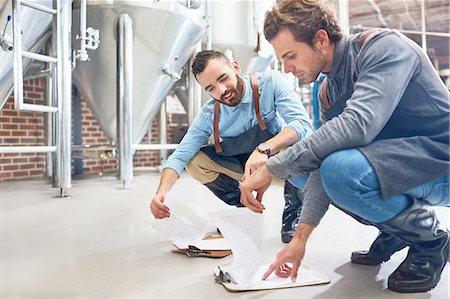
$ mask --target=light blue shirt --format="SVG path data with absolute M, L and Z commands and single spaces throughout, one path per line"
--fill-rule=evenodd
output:
M 312 125 L 309 117 L 297 94 L 282 75 L 277 71 L 270 71 L 256 74 L 259 87 L 261 116 L 271 133 L 275 135 L 279 133 L 284 127 L 290 127 L 296 131 L 300 140 L 304 138 L 312 133 Z M 195 155 L 201 147 L 213 133 L 214 109 L 215 100 L 211 98 L 202 107 L 200 113 L 196 116 L 186 134 L 175 151 L 172 154 L 165 163 L 164 168 L 171 168 L 175 170 L 179 176 L 183 173 L 184 168 L 187 164 Z M 222 104 L 220 106 L 219 135 L 224 140 L 237 136 L 247 131 L 258 124 L 255 112 L 253 100 L 253 95 L 249 76 L 244 76 L 245 90 L 241 103 L 239 105 L 232 107 Z

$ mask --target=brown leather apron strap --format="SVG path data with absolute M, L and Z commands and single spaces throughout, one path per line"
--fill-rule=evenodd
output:
M 322 82 L 323 87 L 322 90 L 322 104 L 324 105 L 325 109 L 329 109 L 330 108 L 330 104 L 327 93 L 327 78 L 325 78 Z
M 326 109 L 329 109 L 330 108 L 330 104 L 327 93 L 327 78 L 325 78 L 322 82 L 323 87 L 322 90 L 322 103 Z M 361 48 L 364 44 L 369 36 L 379 30 L 379 28 L 373 28 L 366 32 L 362 37 L 359 44 L 359 48 Z M 356 82 L 353 82 L 353 86 L 355 83 Z
M 253 98 L 255 110 L 256 115 L 259 126 L 262 129 L 260 130 L 264 130 L 267 128 L 266 125 L 262 119 L 260 113 L 259 99 L 259 95 L 258 84 L 256 76 L 253 72 L 250 76 L 252 89 L 253 94 Z
M 214 134 L 214 143 L 216 152 L 218 153 L 222 152 L 222 148 L 220 144 L 219 135 L 219 127 L 218 127 L 220 115 L 220 102 L 216 100 L 215 102 L 214 113 L 214 128 L 213 126 Z

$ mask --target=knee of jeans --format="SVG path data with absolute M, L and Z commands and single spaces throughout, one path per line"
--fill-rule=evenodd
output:
M 351 197 L 351 196 L 359 191 L 354 175 L 354 171 L 350 171 L 353 167 L 353 159 L 349 159 L 349 156 L 343 151 L 339 151 L 328 156 L 322 163 L 320 169 L 322 183 L 325 190 L 328 195 L 333 202 L 338 202 Z

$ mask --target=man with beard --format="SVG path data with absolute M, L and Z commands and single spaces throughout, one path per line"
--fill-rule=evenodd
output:
M 218 197 L 229 205 L 241 206 L 239 182 L 260 167 L 271 156 L 311 134 L 312 130 L 311 122 L 298 96 L 277 70 L 240 77 L 240 64 L 236 61 L 231 62 L 223 53 L 210 50 L 197 53 L 192 66 L 192 71 L 198 82 L 212 98 L 201 109 L 177 148 L 164 165 L 158 189 L 150 204 L 151 213 L 158 219 L 169 217 L 170 213 L 169 209 L 164 203 L 164 198 L 186 167 L 189 174 L 207 187 Z M 284 190 L 285 204 L 282 221 L 281 237 L 284 243 L 289 243 L 297 226 L 303 198 L 303 190 L 293 186 L 290 182 L 286 181 Z M 210 135 L 214 135 L 214 145 L 202 146 Z
M 319 93 L 322 114 L 327 121 L 309 137 L 271 158 L 241 184 L 242 202 L 256 212 L 263 212 L 261 198 L 273 175 L 284 179 L 309 173 L 300 223 L 292 241 L 277 255 L 277 259 L 262 277 L 266 279 L 273 270 L 277 274 L 295 279 L 304 254 L 308 238 L 326 211 L 330 200 L 337 207 L 364 224 L 376 226 L 381 232 L 368 251 L 352 252 L 351 262 L 366 265 L 378 265 L 387 260 L 397 251 L 409 246 L 408 256 L 388 278 L 388 289 L 398 292 L 424 292 L 436 287 L 449 255 L 449 232 L 439 222 L 430 206 L 449 206 L 449 93 L 424 51 L 414 42 L 395 30 L 379 29 L 348 36 L 343 35 L 332 10 L 324 1 L 306 0 L 286 0 L 280 2 L 267 14 L 264 27 L 265 36 L 272 44 L 285 69 L 306 82 L 313 82 L 322 71 L 327 75 Z M 257 199 L 253 197 L 252 190 L 257 190 Z

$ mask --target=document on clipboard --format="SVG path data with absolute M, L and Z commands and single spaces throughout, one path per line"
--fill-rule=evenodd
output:
M 290 278 L 281 278 L 272 273 L 266 280 L 260 279 L 270 265 L 261 265 L 263 254 L 263 218 L 262 214 L 255 213 L 246 208 L 238 208 L 216 212 L 211 214 L 211 218 L 215 219 L 217 225 L 220 230 L 229 243 L 233 254 L 233 262 L 229 265 L 216 267 L 214 271 L 216 282 L 221 283 L 227 290 L 232 292 L 275 289 L 306 286 L 322 284 L 326 284 L 331 281 L 319 272 L 307 264 L 302 262 L 296 282 L 292 282 Z

